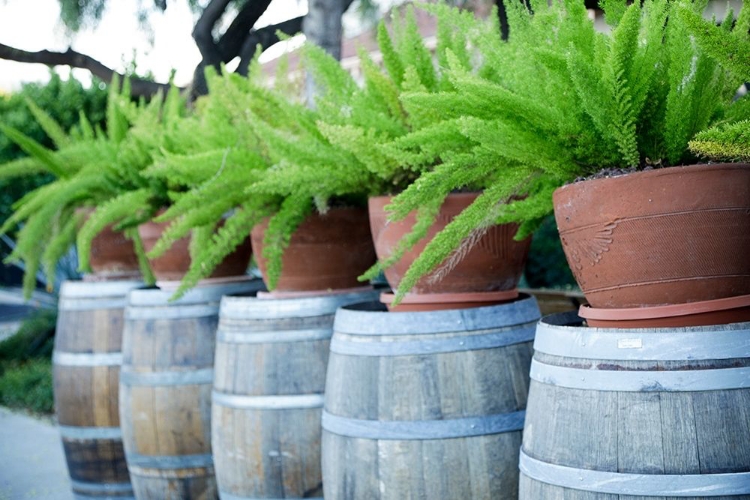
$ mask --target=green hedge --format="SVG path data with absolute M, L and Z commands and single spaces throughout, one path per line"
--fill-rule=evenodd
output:
M 24 321 L 16 334 L 0 343 L 0 405 L 15 408 L 21 408 L 38 413 L 51 414 L 54 410 L 51 357 L 52 352 L 56 317 L 55 311 L 38 311 Z

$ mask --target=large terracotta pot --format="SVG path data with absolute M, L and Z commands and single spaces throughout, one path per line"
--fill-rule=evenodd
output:
M 187 272 L 191 264 L 191 259 L 189 251 L 190 237 L 184 237 L 177 241 L 160 257 L 148 260 L 157 281 L 180 281 Z M 209 278 L 217 278 L 244 275 L 248 267 L 252 251 L 249 237 L 222 261 L 209 276 Z M 158 223 L 150 221 L 139 226 L 138 231 L 147 253 L 154 247 L 169 223 Z
M 421 278 L 412 290 L 411 294 L 475 294 L 479 292 L 491 292 L 510 291 L 515 289 L 523 271 L 531 241 L 531 237 L 519 242 L 513 239 L 518 227 L 515 223 L 491 226 L 466 252 L 463 258 L 441 280 L 435 277 L 436 271 Z M 386 279 L 392 288 L 396 289 L 413 261 L 419 256 L 432 238 L 478 197 L 479 193 L 453 193 L 446 198 L 435 221 L 424 238 L 392 266 L 385 270 Z M 378 257 L 382 261 L 391 255 L 404 235 L 408 234 L 416 220 L 415 214 L 411 214 L 401 221 L 389 222 L 384 207 L 392 201 L 392 197 L 382 196 L 369 199 L 370 222 L 372 229 L 372 235 Z
M 282 272 L 275 290 L 280 292 L 313 290 L 320 291 L 353 288 L 361 285 L 357 278 L 375 263 L 375 253 L 371 239 L 367 211 L 363 208 L 332 208 L 324 215 L 316 213 L 309 216 L 294 233 L 282 259 Z M 267 262 L 263 255 L 263 241 L 268 224 L 267 220 L 253 228 L 251 235 L 253 251 L 262 274 L 266 276 Z
M 93 273 L 102 277 L 110 276 L 114 279 L 122 279 L 126 277 L 135 277 L 141 274 L 138 262 L 132 242 L 125 237 L 123 233 L 112 230 L 111 226 L 108 226 L 93 239 L 91 246 L 90 263 Z
M 632 308 L 705 301 L 750 294 L 750 164 L 715 164 L 676 167 L 640 172 L 618 177 L 589 180 L 562 187 L 554 192 L 555 215 L 566 257 L 579 285 L 593 308 Z

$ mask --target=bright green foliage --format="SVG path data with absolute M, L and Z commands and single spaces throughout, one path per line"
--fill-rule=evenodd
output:
M 685 8 L 680 9 L 680 16 L 700 46 L 704 50 L 729 72 L 735 85 L 750 81 L 750 5 L 745 1 L 736 21 L 730 13 L 720 27 L 705 20 L 698 14 Z M 720 125 L 699 133 L 689 144 L 690 148 L 695 154 L 716 160 L 741 161 L 750 162 L 750 96 L 745 95 L 734 104 L 735 112 L 730 111 Z
M 271 284 L 277 275 L 283 250 L 296 223 L 313 207 L 323 213 L 331 203 L 354 202 L 363 203 L 366 196 L 402 192 L 424 172 L 441 167 L 436 157 L 447 145 L 457 141 L 462 145 L 469 142 L 459 132 L 459 126 L 447 133 L 438 132 L 439 137 L 429 136 L 431 149 L 408 162 L 393 154 L 392 143 L 410 133 L 417 134 L 442 121 L 444 115 L 421 109 L 412 109 L 400 98 L 407 92 L 417 91 L 431 96 L 454 87 L 440 68 L 435 68 L 432 56 L 418 31 L 413 9 L 407 9 L 405 17 L 394 17 L 390 33 L 383 22 L 378 28 L 378 42 L 383 61 L 383 69 L 363 50 L 359 55 L 363 81 L 360 85 L 332 58 L 316 47 L 307 45 L 303 50 L 304 65 L 312 74 L 319 89 L 314 112 L 300 107 L 293 108 L 294 120 L 303 124 L 312 123 L 313 127 L 303 126 L 296 130 L 284 130 L 258 119 L 252 125 L 267 148 L 273 166 L 261 181 L 249 187 L 249 193 L 279 196 L 284 200 L 266 233 L 266 256 L 269 260 Z M 468 45 L 468 34 L 476 29 L 477 38 L 496 27 L 475 24 L 471 14 L 439 5 L 435 9 L 446 15 L 438 16 L 438 59 L 445 62 L 452 53 L 452 65 L 467 72 L 473 69 L 472 60 L 478 54 Z M 412 234 L 395 253 L 392 260 L 374 267 L 364 278 L 377 274 L 381 268 L 400 258 L 404 251 L 425 235 L 442 200 L 419 205 L 419 222 Z
M 750 120 L 733 123 L 720 125 L 700 133 L 689 143 L 691 150 L 698 154 L 716 160 L 750 162 Z
M 49 148 L 54 147 L 54 142 L 41 126 L 28 104 L 32 102 L 58 123 L 61 129 L 69 129 L 77 123 L 80 115 L 88 117 L 90 121 L 98 126 L 103 123 L 105 113 L 107 92 L 101 82 L 94 80 L 88 89 L 72 77 L 66 80 L 61 79 L 56 73 L 51 72 L 49 81 L 45 84 L 33 83 L 25 84 L 19 91 L 7 96 L 0 96 L 0 124 L 11 127 Z M 53 176 L 35 159 L 26 155 L 9 137 L 0 133 L 0 218 L 0 226 L 12 213 L 12 205 L 26 193 L 51 180 Z M 0 243 L 0 255 L 7 255 L 9 249 Z M 11 230 L 8 234 L 12 240 L 16 240 L 16 230 Z
M 264 87 L 261 83 L 256 61 L 254 61 L 250 80 L 235 74 L 218 75 L 212 70 L 207 71 L 207 81 L 210 92 L 196 103 L 196 113 L 168 134 L 168 140 L 161 155 L 147 171 L 148 177 L 170 183 L 184 183 L 190 189 L 171 193 L 171 204 L 165 213 L 155 219 L 160 222 L 170 221 L 170 225 L 150 253 L 151 258 L 162 254 L 178 239 L 191 235 L 191 266 L 173 298 L 177 298 L 203 278 L 207 277 L 221 261 L 248 237 L 252 227 L 279 208 L 281 201 L 276 195 L 259 195 L 249 196 L 246 192 L 247 187 L 260 180 L 271 164 L 254 131 L 252 122 L 260 119 L 292 128 L 310 126 L 299 123 L 289 116 L 288 108 L 292 106 L 285 98 Z
M 604 1 L 606 18 L 613 30 L 607 34 L 596 32 L 581 0 L 534 1 L 527 9 L 522 2 L 506 2 L 511 38 L 503 43 L 493 15 L 489 21 L 469 20 L 455 25 L 482 55 L 482 65 L 477 71 L 468 71 L 459 52 L 446 51 L 442 68 L 451 84 L 438 92 L 414 91 L 400 97 L 408 115 L 434 119 L 432 123 L 396 140 L 386 148 L 397 162 L 424 173 L 389 206 L 395 220 L 403 217 L 412 210 L 440 203 L 451 190 L 482 186 L 485 193 L 433 239 L 402 280 L 397 300 L 422 276 L 447 264 L 489 223 L 520 222 L 519 239 L 528 236 L 552 210 L 551 194 L 556 188 L 579 177 L 592 176 L 602 169 L 674 165 L 694 161 L 687 148 L 688 140 L 723 117 L 734 115 L 732 100 L 737 85 L 691 37 L 681 11 L 700 12 L 702 3 L 689 1 L 648 0 L 627 5 L 624 0 Z M 448 8 L 428 6 L 439 18 L 456 17 Z
M 55 176 L 56 180 L 31 192 L 14 205 L 15 212 L 0 228 L 0 235 L 18 224 L 22 226 L 18 234 L 17 246 L 5 261 L 21 261 L 25 263 L 24 291 L 28 296 L 34 287 L 36 272 L 43 266 L 50 287 L 53 281 L 55 264 L 77 240 L 80 267 L 87 271 L 91 241 L 105 226 L 113 225 L 133 240 L 136 250 L 141 246 L 137 233 L 133 228 L 150 217 L 154 211 L 168 201 L 166 185 L 143 176 L 141 171 L 152 163 L 153 154 L 163 145 L 164 131 L 181 118 L 183 106 L 175 89 L 164 100 L 159 96 L 148 103 L 131 103 L 127 81 L 120 92 L 116 81 L 111 85 L 107 106 L 107 132 L 95 130 L 82 114 L 81 128 L 68 135 L 40 107 L 30 104 L 30 108 L 45 131 L 53 138 L 60 149 L 52 151 L 14 128 L 0 125 L 0 130 L 35 160 L 35 166 Z M 93 211 L 79 232 L 84 216 L 75 210 L 86 206 Z M 8 165 L 10 173 L 21 173 L 16 162 Z M 150 272 L 141 254 L 144 275 L 148 280 Z

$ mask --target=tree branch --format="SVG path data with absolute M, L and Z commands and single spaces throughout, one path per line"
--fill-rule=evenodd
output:
M 219 62 L 220 58 L 220 53 L 213 38 L 212 31 L 216 23 L 224 13 L 231 0 L 211 0 L 211 2 L 207 5 L 193 29 L 192 36 L 205 62 L 209 64 L 215 64 Z
M 290 36 L 294 35 L 302 31 L 303 23 L 305 16 L 300 16 L 275 25 L 271 25 L 260 28 L 256 30 L 250 30 L 246 37 L 239 54 L 240 58 L 240 62 L 237 71 L 240 75 L 247 76 L 248 66 L 255 53 L 257 46 L 260 45 L 262 52 L 279 41 L 277 34 L 279 31 Z M 354 0 L 344 0 L 343 5 L 343 10 L 345 13 Z
M 272 0 L 247 1 L 225 32 L 220 38 L 217 45 L 222 57 L 222 62 L 229 62 L 240 53 L 248 33 L 268 7 Z
M 90 56 L 75 51 L 70 48 L 64 52 L 55 52 L 46 50 L 31 52 L 8 46 L 0 43 L 0 59 L 4 59 L 19 62 L 44 64 L 51 67 L 63 65 L 85 69 L 107 83 L 111 82 L 114 75 L 124 78 L 123 74 L 116 72 Z M 145 80 L 130 76 L 132 96 L 149 97 L 155 94 L 160 90 L 167 92 L 169 85 Z
M 302 29 L 302 24 L 305 16 L 300 16 L 275 25 L 266 26 L 257 30 L 252 30 L 246 38 L 240 51 L 240 62 L 236 72 L 247 77 L 249 63 L 255 55 L 256 49 L 259 45 L 262 52 L 279 41 L 277 33 L 279 31 L 290 36 L 299 33 Z

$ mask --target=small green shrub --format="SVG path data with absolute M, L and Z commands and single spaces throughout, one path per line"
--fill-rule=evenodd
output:
M 534 235 L 524 273 L 527 285 L 532 288 L 566 288 L 572 286 L 576 286 L 576 282 L 566 260 L 554 218 L 553 216 L 548 216 L 542 223 Z
M 55 310 L 39 310 L 24 320 L 16 334 L 0 342 L 0 363 L 10 361 L 27 361 L 33 358 L 45 357 L 49 358 L 52 353 L 57 314 Z
M 0 364 L 0 404 L 12 408 L 21 408 L 40 413 L 51 414 L 54 410 L 54 405 L 51 361 L 48 357 L 21 362 L 16 361 Z

